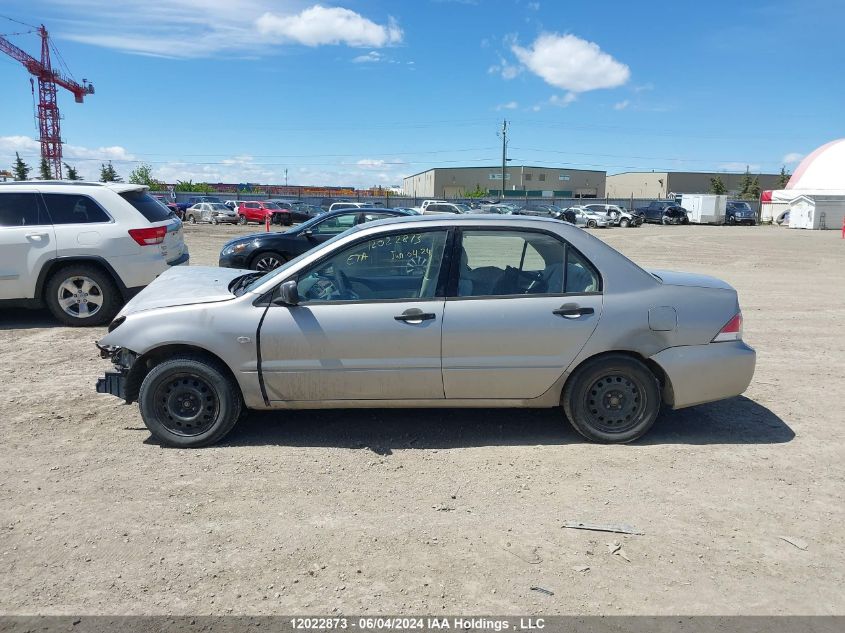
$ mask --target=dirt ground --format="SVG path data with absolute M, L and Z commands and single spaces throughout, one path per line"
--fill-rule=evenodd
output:
M 645 440 L 629 446 L 599 446 L 583 442 L 556 411 L 466 410 L 293 412 L 249 415 L 221 445 L 201 450 L 166 450 L 150 440 L 136 408 L 94 392 L 94 381 L 108 366 L 92 344 L 105 330 L 58 328 L 46 312 L 0 311 L 0 614 L 515 614 L 845 614 L 845 242 L 838 234 L 769 227 L 651 227 L 598 231 L 598 235 L 643 265 L 701 272 L 724 278 L 738 289 L 745 317 L 745 339 L 759 351 L 756 376 L 744 397 L 676 412 L 665 411 Z M 241 227 L 190 226 L 185 228 L 194 264 L 214 264 L 224 239 L 246 231 Z M 564 521 L 629 524 L 645 534 L 637 536 L 562 529 Z

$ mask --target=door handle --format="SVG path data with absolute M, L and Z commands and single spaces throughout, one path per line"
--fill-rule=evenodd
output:
M 553 311 L 553 314 L 571 319 L 577 318 L 583 315 L 587 315 L 594 314 L 595 310 L 591 307 L 579 307 L 568 305 L 570 306 L 565 306 Z
M 47 236 L 47 233 L 31 233 L 25 234 L 25 237 L 34 241 L 41 241 L 42 239 L 43 238 Z
M 395 320 L 403 322 L 420 322 L 428 320 L 432 320 L 436 318 L 435 313 L 426 313 L 419 309 L 415 308 L 404 311 L 401 315 L 394 316 Z

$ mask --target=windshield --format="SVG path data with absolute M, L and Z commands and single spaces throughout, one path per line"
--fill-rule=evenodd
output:
M 729 204 L 733 209 L 741 211 L 751 211 L 750 205 L 746 202 L 733 202 Z
M 210 206 L 212 210 L 217 211 L 222 211 L 227 212 L 231 210 L 230 208 L 225 205 L 221 203 L 211 203 Z
M 304 258 L 311 255 L 320 250 L 324 249 L 334 242 L 353 232 L 358 231 L 359 227 L 353 227 L 345 231 L 334 236 L 325 242 L 315 248 L 305 252 L 264 275 L 255 279 L 244 288 L 244 292 L 249 292 L 280 275 L 299 262 Z M 304 223 L 300 228 L 305 225 Z

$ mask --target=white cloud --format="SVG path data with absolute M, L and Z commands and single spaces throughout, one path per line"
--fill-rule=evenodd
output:
M 510 47 L 521 64 L 552 86 L 576 93 L 605 88 L 612 88 L 625 84 L 630 78 L 630 68 L 601 50 L 597 44 L 582 39 L 570 34 L 564 35 L 546 33 L 541 35 L 527 48 L 514 44 Z
M 785 165 L 796 164 L 800 162 L 804 157 L 802 153 L 792 152 L 787 154 L 783 157 L 782 161 Z
M 296 5 L 309 7 L 297 13 L 280 13 L 278 0 L 123 0 L 51 0 L 61 8 L 61 27 L 53 32 L 57 37 L 138 55 L 179 58 L 196 58 L 214 56 L 224 53 L 251 56 L 273 53 L 274 45 L 299 44 L 314 46 L 325 44 L 342 44 L 377 48 L 402 41 L 402 30 L 393 19 L 388 19 L 387 24 L 379 24 L 351 10 L 338 7 L 309 6 L 296 0 Z M 291 5 L 295 0 L 287 0 L 283 5 Z
M 316 5 L 294 15 L 281 15 L 268 12 L 259 17 L 255 24 L 262 35 L 278 38 L 282 42 L 292 42 L 308 46 L 344 44 L 355 47 L 381 47 L 402 42 L 403 32 L 391 17 L 386 25 L 380 25 L 351 10 L 339 7 L 326 7 Z
M 506 110 L 516 110 L 519 106 L 518 102 L 514 101 L 509 101 L 509 102 L 497 105 L 496 108 L 497 111 Z
M 573 92 L 567 92 L 564 96 L 554 95 L 548 99 L 549 104 L 554 106 L 561 107 L 566 107 L 572 103 L 577 100 L 577 94 Z
M 526 6 L 529 10 L 538 11 L 539 11 L 540 7 L 540 3 L 538 2 L 528 2 Z
M 619 111 L 626 109 L 630 104 L 630 100 L 624 100 L 614 104 L 613 109 Z
M 500 57 L 500 62 L 489 67 L 487 72 L 490 74 L 500 74 L 504 79 L 509 80 L 513 79 L 521 72 L 521 68 L 517 65 L 508 63 L 505 59 Z
M 352 60 L 353 63 L 377 63 L 383 60 L 384 58 L 379 52 L 375 51 L 371 51 L 365 54 L 354 57 Z

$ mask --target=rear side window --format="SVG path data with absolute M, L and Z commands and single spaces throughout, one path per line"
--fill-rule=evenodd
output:
M 120 194 L 122 198 L 128 202 L 146 218 L 150 222 L 161 222 L 172 218 L 173 214 L 171 210 L 161 204 L 145 191 L 128 191 Z
M 54 225 L 73 224 L 106 223 L 111 221 L 110 217 L 94 200 L 87 196 L 75 194 L 59 194 L 47 193 L 42 194 L 52 221 Z M 161 208 L 161 204 L 153 200 L 154 204 Z
M 0 193 L 0 227 L 25 226 L 49 225 L 50 223 L 40 204 L 36 193 Z

